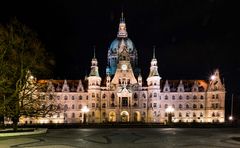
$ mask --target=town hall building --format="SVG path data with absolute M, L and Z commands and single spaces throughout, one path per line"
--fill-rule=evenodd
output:
M 158 70 L 158 58 L 155 54 L 155 49 L 153 49 L 153 55 L 149 67 L 148 76 L 146 80 L 143 79 L 140 72 L 138 62 L 138 55 L 137 50 L 128 35 L 125 20 L 122 14 L 120 21 L 116 39 L 111 44 L 108 51 L 108 65 L 106 69 L 106 76 L 100 77 L 97 57 L 94 55 L 91 61 L 91 65 L 89 75 L 83 80 L 37 80 L 40 82 L 46 82 L 50 91 L 54 94 L 54 103 L 62 109 L 54 115 L 39 118 L 23 117 L 20 120 L 21 123 L 90 123 L 115 122 L 146 122 L 150 123 L 154 122 L 158 123 L 175 122 L 225 122 L 225 87 L 221 80 L 219 70 L 213 71 L 213 76 L 208 80 L 162 80 L 161 76 Z M 40 92 L 44 94 L 46 92 Z

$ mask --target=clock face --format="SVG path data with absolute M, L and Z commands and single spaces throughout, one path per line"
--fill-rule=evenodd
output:
M 122 70 L 127 70 L 127 65 L 125 64 L 124 63 L 121 67 Z

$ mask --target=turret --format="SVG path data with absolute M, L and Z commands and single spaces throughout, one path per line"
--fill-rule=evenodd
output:
M 94 54 L 93 58 L 91 62 L 91 71 L 88 78 L 88 88 L 91 89 L 100 89 L 101 79 L 101 77 L 99 75 L 98 66 L 98 62 L 96 57 L 95 56 L 95 47 L 94 50 Z
M 159 76 L 157 63 L 157 59 L 155 57 L 155 46 L 153 49 L 153 57 L 151 61 L 151 65 L 149 75 L 147 79 L 147 83 L 150 90 L 152 88 L 156 89 L 160 89 L 160 83 L 161 77 Z
M 220 91 L 218 90 L 223 91 L 225 90 L 225 88 L 221 81 L 219 73 L 219 70 L 217 70 L 219 69 L 215 70 L 214 74 L 211 76 L 209 84 L 208 91 Z

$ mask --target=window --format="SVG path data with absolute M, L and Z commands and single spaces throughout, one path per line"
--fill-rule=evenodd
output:
M 182 117 L 182 113 L 180 111 L 179 113 L 179 117 Z
M 201 94 L 200 99 L 204 99 L 203 94 L 202 96 Z
M 175 100 L 175 96 L 173 94 L 172 99 L 173 100 Z
M 92 93 L 92 98 L 95 98 L 95 93 Z
M 143 103 L 143 108 L 146 108 L 146 103 Z
M 217 112 L 217 117 L 220 117 L 220 113 Z
M 183 99 L 182 98 L 181 94 L 179 97 L 179 100 Z
M 79 109 L 82 109 L 82 104 L 79 104 Z
M 68 108 L 68 105 L 66 103 L 64 106 L 64 110 L 65 112 Z
M 102 105 L 102 108 L 106 108 L 106 104 L 104 102 Z
M 212 116 L 213 117 L 215 117 L 215 113 L 213 111 Z
M 72 113 L 72 118 L 75 118 L 75 113 Z
M 82 100 L 82 96 L 80 94 L 79 99 L 80 100 Z
M 168 96 L 166 94 L 165 99 L 166 100 L 168 100 Z
M 60 96 L 57 96 L 57 99 L 60 100 Z
M 142 95 L 143 98 L 146 98 L 146 96 L 144 92 Z
M 194 94 L 193 99 L 197 99 L 197 96 L 195 95 Z
M 190 97 L 187 95 L 186 98 L 188 101 Z
M 155 110 L 154 112 L 154 116 L 157 116 L 157 114 Z
M 189 113 L 187 111 L 186 116 L 187 117 L 189 117 Z
M 203 117 L 203 113 L 201 111 L 200 116 L 201 117 Z
M 86 100 L 88 100 L 88 96 L 86 96 Z
M 179 104 L 179 109 L 182 109 L 182 104 Z
M 157 97 L 157 93 L 154 93 L 154 97 Z
M 168 115 L 169 114 L 165 113 L 165 117 L 168 117 Z
M 92 115 L 93 118 L 95 116 L 95 112 L 93 110 Z
M 157 103 L 154 103 L 153 107 L 156 108 L 157 107 Z
M 112 92 L 111 97 L 111 99 L 114 100 L 115 96 Z
M 215 99 L 215 95 L 212 95 L 212 99 Z
M 196 109 L 197 107 L 197 105 L 195 104 L 193 104 L 193 109 Z
M 72 105 L 72 109 L 76 108 L 74 107 L 76 106 Z
M 113 103 L 111 103 L 111 107 L 114 107 L 116 105 Z
M 67 100 L 68 98 L 69 97 L 65 95 L 64 98 L 64 100 Z
M 150 93 L 149 96 L 149 98 L 152 98 L 152 93 Z
M 216 108 L 219 108 L 219 104 L 217 102 L 215 105 Z
M 217 95 L 216 93 L 216 99 L 220 98 L 219 97 L 218 93 Z
M 200 104 L 200 109 L 203 109 L 203 104 Z
M 186 109 L 189 109 L 189 105 L 187 103 L 186 105 Z
M 126 97 L 122 97 L 122 105 L 123 107 L 127 107 L 128 105 L 128 98 Z
M 137 103 L 133 103 L 135 104 L 132 106 L 137 107 Z
M 134 99 L 136 100 L 138 97 L 136 93 L 134 93 Z
M 102 98 L 106 98 L 106 94 L 104 94 L 103 93 Z
M 95 108 L 95 103 L 92 103 L 92 108 Z
M 82 113 L 81 114 L 80 112 L 79 117 L 82 117 Z
M 168 104 L 165 104 L 165 108 L 168 108 Z
M 196 117 L 196 113 L 194 111 L 193 116 L 194 117 Z
M 75 99 L 73 95 L 72 98 L 73 101 Z

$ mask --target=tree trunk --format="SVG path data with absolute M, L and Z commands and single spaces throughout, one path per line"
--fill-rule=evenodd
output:
M 18 128 L 18 124 L 19 118 L 15 116 L 15 117 L 12 118 L 13 124 L 12 124 L 14 132 L 15 130 L 16 132 Z

